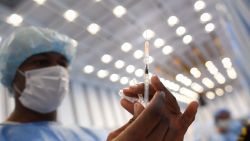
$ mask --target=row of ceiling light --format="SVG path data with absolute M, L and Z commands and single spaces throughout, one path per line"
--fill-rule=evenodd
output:
M 196 83 L 192 83 L 191 79 L 187 78 L 188 77 L 182 76 L 179 80 L 180 74 L 177 81 L 184 80 L 181 78 L 186 78 L 185 79 L 190 81 L 181 81 L 186 83 L 183 84 L 189 87 L 191 84 L 191 88 L 197 92 L 193 92 L 192 90 L 188 89 L 190 95 L 191 90 L 194 95 L 194 93 L 198 92 L 202 92 L 204 89 L 200 84 Z M 184 87 L 181 89 L 179 85 L 175 83 L 168 80 L 164 80 L 162 77 L 161 81 L 162 80 L 170 90 L 174 90 L 175 91 L 181 90 L 179 93 L 183 93 L 187 88 Z M 137 77 L 142 77 L 143 75 L 143 71 L 142 69 L 138 69 L 135 71 L 135 66 L 131 65 L 126 66 L 126 70 L 129 74 L 134 72 Z M 142 36 L 146 39 L 150 39 L 154 38 L 155 34 L 155 32 L 150 29 L 148 29 L 143 32 Z M 173 26 L 177 24 L 178 24 L 179 20 L 176 16 L 170 16 L 167 21 L 169 25 L 169 26 Z M 201 15 L 200 19 L 201 23 L 205 23 L 211 20 L 212 16 L 208 13 L 205 13 Z M 158 38 L 154 40 L 154 45 L 157 49 L 158 48 L 162 47 L 165 43 L 164 39 Z M 132 48 L 131 44 L 127 42 L 126 42 L 121 45 L 121 50 L 125 52 L 129 52 Z M 208 88 L 212 88 L 214 87 L 214 83 L 208 78 L 204 78 L 202 81 L 204 85 L 208 87 Z M 179 26 L 176 30 L 177 37 L 178 36 L 183 36 L 186 32 L 186 28 L 182 26 Z M 103 63 L 110 63 L 112 59 L 111 55 L 104 54 L 101 59 Z M 125 66 L 125 62 L 121 60 L 117 60 L 115 63 L 115 68 L 119 69 L 123 68 Z M 167 55 L 173 51 L 172 47 L 168 45 L 167 44 L 164 48 L 163 46 L 162 52 Z M 107 77 L 108 75 L 108 71 L 106 70 L 101 70 L 97 72 L 97 76 L 101 78 Z M 195 78 L 199 78 L 201 74 L 201 73 L 197 68 L 193 68 L 189 71 L 194 75 Z M 213 23 L 208 23 L 205 27 L 206 32 L 210 32 L 214 30 L 215 27 Z M 139 59 L 143 57 L 143 52 L 140 50 L 136 50 L 133 55 L 136 59 Z M 192 35 L 188 35 L 183 37 L 183 41 L 185 44 L 189 44 L 192 40 Z M 113 82 L 115 82 L 119 80 L 119 75 L 117 74 L 111 74 L 109 79 Z M 129 83 L 129 79 L 126 77 L 121 77 L 120 79 L 120 83 L 124 85 L 128 83 Z M 87 70 L 88 67 L 92 68 L 90 72 L 93 72 L 93 66 L 87 65 L 84 69 L 85 73 L 90 73 Z M 202 1 L 197 1 L 194 6 L 196 10 L 199 9 L 197 5 L 202 4 L 200 3 L 206 4 Z M 188 82 L 190 83 L 188 85 L 187 82 Z M 202 9 L 200 6 L 200 10 Z
M 208 23 L 212 18 L 211 14 L 207 13 L 203 13 L 200 17 L 200 23 L 207 23 L 205 27 L 205 32 L 210 32 L 215 29 L 215 25 L 212 23 Z M 197 83 L 192 83 L 191 79 L 180 75 L 176 76 L 177 81 L 183 82 L 185 81 L 180 81 L 182 77 L 186 80 L 184 84 L 186 86 L 191 86 L 191 88 L 197 92 L 203 91 L 203 87 Z M 176 35 L 181 36 L 185 35 L 183 39 L 183 44 L 189 44 L 193 40 L 191 35 L 186 35 L 187 29 L 183 26 L 179 26 L 176 30 Z M 18 26 L 22 23 L 23 19 L 20 15 L 16 14 L 12 14 L 7 18 L 6 22 L 14 26 Z M 64 18 L 70 22 L 74 21 L 78 17 L 78 13 L 73 10 L 67 10 L 63 15 Z M 129 83 L 129 79 L 126 77 L 122 77 L 120 78 L 118 74 L 111 74 L 109 79 L 113 82 L 117 82 L 120 79 L 121 84 L 125 85 L 125 84 Z M 137 71 L 133 65 L 128 65 L 125 70 L 130 74 L 134 72 L 137 77 L 143 77 L 143 69 L 137 69 Z M 171 89 L 176 91 L 181 90 L 180 92 L 181 93 L 186 90 L 183 86 L 182 90 L 179 85 L 175 83 L 168 80 L 164 80 L 165 84 Z M 113 14 L 119 18 L 126 14 L 126 10 L 123 6 L 119 5 L 113 9 Z M 94 35 L 99 32 L 101 28 L 97 23 L 91 23 L 87 28 L 88 32 Z M 194 9 L 198 12 L 206 7 L 205 1 L 199 0 L 194 4 Z M 170 16 L 167 21 L 169 26 L 173 27 L 179 23 L 179 19 L 175 16 Z M 155 36 L 155 32 L 150 29 L 148 29 L 143 32 L 143 38 L 151 39 Z M 235 71 L 233 67 L 227 67 L 227 73 L 230 78 L 234 79 L 237 77 L 237 73 Z M 166 42 L 161 38 L 157 38 L 154 42 L 154 47 L 158 48 L 162 47 Z M 121 51 L 127 52 L 132 49 L 132 45 L 126 41 L 121 47 Z M 99 70 L 96 75 L 100 78 L 106 78 L 110 73 L 106 70 Z M 203 78 L 202 83 L 209 88 L 214 87 L 214 83 L 208 78 Z M 167 45 L 163 47 L 162 52 L 166 55 L 170 54 L 173 50 L 172 46 Z M 195 78 L 199 78 L 201 74 L 197 68 L 193 68 L 189 71 Z M 111 62 L 112 58 L 109 54 L 104 54 L 101 59 L 103 63 L 107 63 Z M 143 56 L 143 52 L 140 50 L 136 50 L 132 55 L 137 59 L 141 59 Z M 125 66 L 125 62 L 121 60 L 117 60 L 115 63 L 115 68 L 120 69 Z M 94 66 L 88 65 L 84 67 L 84 72 L 89 74 L 94 71 Z M 217 73 L 221 75 L 213 76 L 222 82 L 220 83 L 224 82 L 223 76 L 219 73 Z M 38 4 L 44 4 L 45 0 L 33 0 Z M 151 62 L 154 60 L 151 56 Z M 211 68 L 207 70 L 212 70 Z M 222 61 L 225 62 L 227 61 Z
M 6 22 L 14 26 L 19 26 L 23 21 L 23 17 L 15 13 L 13 14 L 12 14 L 7 18 Z M 74 10 L 70 9 L 67 9 L 63 14 L 63 16 L 67 21 L 72 22 L 79 16 L 78 12 Z M 117 6 L 113 8 L 113 13 L 116 17 L 120 18 L 127 13 L 127 12 L 126 8 L 120 5 Z M 94 35 L 98 33 L 101 29 L 101 26 L 95 23 L 92 23 L 87 26 L 87 31 L 92 34 Z M 205 8 L 206 6 L 205 2 L 201 0 L 198 0 L 194 5 L 194 7 L 195 11 L 199 11 Z M 200 17 L 200 21 L 201 23 L 205 23 L 209 22 L 212 18 L 211 14 L 207 13 L 203 13 Z M 179 19 L 175 16 L 170 16 L 167 20 L 168 24 L 172 27 L 178 24 L 179 23 Z M 183 35 L 187 32 L 185 27 L 184 26 L 180 26 L 176 29 L 176 33 L 179 37 Z M 155 35 L 154 30 L 153 32 L 150 28 L 143 33 L 143 35 L 144 39 L 146 35 L 145 33 L 147 32 L 147 38 L 150 39 L 154 37 Z M 205 27 L 205 32 L 209 32 L 213 31 L 215 27 L 213 23 L 208 23 Z M 183 41 L 185 44 L 189 44 L 193 40 L 191 35 L 186 35 L 183 37 Z M 157 38 L 154 43 L 155 47 L 160 47 L 165 42 L 162 38 Z M 46 0 L 32 0 L 35 2 L 39 5 L 45 4 Z

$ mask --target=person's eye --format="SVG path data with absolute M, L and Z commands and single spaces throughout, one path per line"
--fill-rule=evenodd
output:
M 68 63 L 65 61 L 61 61 L 60 60 L 59 65 L 63 67 L 68 67 Z

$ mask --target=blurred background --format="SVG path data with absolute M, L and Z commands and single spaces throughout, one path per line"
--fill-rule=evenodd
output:
M 143 81 L 144 66 L 143 61 L 143 53 L 145 37 L 150 40 L 150 75 L 157 74 L 166 87 L 170 90 L 177 99 L 182 109 L 186 109 L 187 103 L 193 100 L 200 101 L 200 107 L 195 121 L 186 135 L 185 141 L 198 140 L 207 140 L 211 133 L 217 132 L 214 117 L 219 109 L 227 109 L 231 114 L 231 118 L 243 124 L 247 122 L 250 117 L 250 93 L 249 89 L 250 81 L 250 40 L 250 0 L 149 0 L 0 0 L 0 42 L 18 27 L 29 26 L 37 26 L 50 28 L 74 38 L 73 44 L 78 48 L 77 55 L 70 69 L 71 73 L 71 94 L 67 96 L 59 110 L 59 121 L 66 126 L 76 124 L 82 126 L 107 130 L 112 130 L 119 127 L 128 121 L 131 115 L 121 108 L 119 101 L 119 90 L 130 85 Z M 5 89 L 0 87 L 0 121 L 2 122 L 13 109 L 13 99 L 9 97 Z

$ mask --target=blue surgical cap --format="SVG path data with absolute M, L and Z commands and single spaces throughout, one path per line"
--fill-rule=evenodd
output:
M 216 120 L 218 119 L 221 114 L 228 114 L 230 116 L 231 113 L 230 112 L 228 109 L 226 109 L 222 108 L 224 109 L 219 109 L 219 110 L 215 112 L 214 116 Z
M 3 85 L 11 92 L 12 92 L 11 86 L 17 70 L 24 61 L 30 57 L 34 55 L 49 52 L 54 52 L 58 53 L 62 55 L 67 59 L 70 64 L 74 56 L 76 51 L 76 47 L 74 47 L 74 40 L 73 40 L 66 36 L 49 29 L 37 27 L 22 27 L 24 28 L 19 28 L 16 32 L 12 33 L 9 38 L 4 41 L 0 48 L 0 80 Z

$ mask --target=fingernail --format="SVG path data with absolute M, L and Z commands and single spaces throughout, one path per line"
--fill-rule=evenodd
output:
M 126 87 L 121 90 L 128 90 L 129 88 L 130 87 Z
M 159 77 L 155 74 L 154 73 L 152 77 Z
M 155 77 L 157 81 L 160 81 L 158 76 L 156 75 L 153 76 Z
M 122 92 L 126 92 L 130 91 L 130 88 L 124 88 L 123 87 Z
M 195 106 L 198 110 L 199 105 L 198 101 L 194 101 L 196 105 Z

